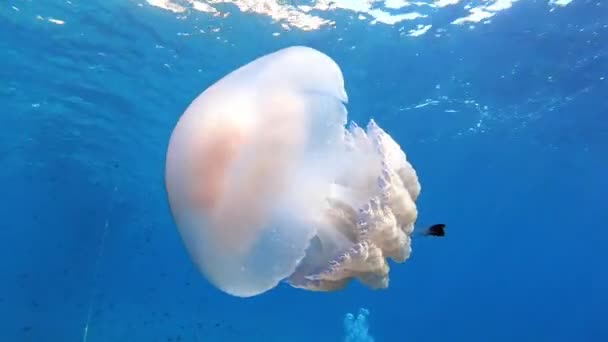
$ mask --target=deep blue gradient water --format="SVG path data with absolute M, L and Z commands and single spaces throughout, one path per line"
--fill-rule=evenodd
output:
M 577 1 L 551 12 L 542 1 L 523 1 L 493 18 L 489 25 L 451 26 L 451 11 L 437 12 L 432 24 L 447 31 L 443 36 L 401 37 L 392 26 L 368 24 L 336 11 L 337 28 L 306 32 L 292 30 L 273 38 L 276 26 L 260 15 L 234 13 L 226 19 L 195 12 L 181 20 L 169 12 L 123 0 L 92 1 L 19 1 L 0 4 L 0 190 L 0 341 L 343 341 L 343 317 L 362 308 L 369 309 L 369 331 L 376 341 L 608 341 L 608 251 L 608 199 L 608 4 L 601 1 Z M 402 265 L 391 264 L 390 288 L 373 292 L 356 283 L 337 293 L 312 293 L 282 285 L 256 298 L 233 298 L 211 287 L 194 269 L 168 212 L 162 178 L 167 141 L 177 119 L 194 97 L 224 74 L 260 55 L 294 44 L 311 46 L 325 52 L 340 64 L 345 76 L 350 119 L 363 124 L 372 117 L 400 143 L 420 176 L 419 226 L 445 221 L 448 225 L 445 239 L 415 239 L 411 258 Z M 210 35 L 180 35 L 203 25 L 222 27 L 222 40 Z M 64 19 L 63 26 L 36 19 L 37 15 Z

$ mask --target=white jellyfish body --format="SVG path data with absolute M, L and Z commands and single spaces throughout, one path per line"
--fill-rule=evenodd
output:
M 417 215 L 415 202 L 421 189 L 416 174 L 399 145 L 371 120 L 365 130 L 353 124 L 346 128 L 346 94 L 341 70 L 329 56 L 311 48 L 295 46 L 263 56 L 232 72 L 208 88 L 195 99 L 180 118 L 171 136 L 166 156 L 165 183 L 171 211 L 188 253 L 199 270 L 214 286 L 229 294 L 244 297 L 253 296 L 271 289 L 283 280 L 295 287 L 323 291 L 339 289 L 354 277 L 373 289 L 388 287 L 387 257 L 402 263 L 410 255 L 410 238 Z

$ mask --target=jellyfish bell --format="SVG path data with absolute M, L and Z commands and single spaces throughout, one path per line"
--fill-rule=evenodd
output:
M 353 124 L 347 127 L 346 95 L 342 73 L 338 65 L 328 56 L 311 48 L 294 46 L 265 55 L 235 70 L 209 87 L 194 100 L 179 119 L 171 135 L 166 157 L 165 184 L 172 215 L 188 253 L 199 271 L 217 288 L 231 295 L 243 297 L 255 296 L 273 288 L 282 280 L 297 288 L 320 291 L 340 290 L 350 279 L 357 279 L 371 288 L 388 287 L 388 258 L 403 263 L 410 255 L 410 238 L 417 215 L 415 202 L 421 189 L 416 174 L 399 145 L 372 120 L 365 129 Z

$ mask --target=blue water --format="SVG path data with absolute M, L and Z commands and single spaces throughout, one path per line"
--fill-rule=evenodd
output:
M 0 189 L 0 341 L 343 341 L 345 334 L 344 315 L 368 309 L 369 334 L 377 341 L 608 341 L 607 203 L 608 176 L 608 5 L 600 1 L 576 1 L 552 12 L 542 1 L 519 1 L 486 24 L 454 26 L 452 11 L 435 12 L 433 26 L 447 30 L 439 37 L 429 33 L 416 38 L 400 36 L 394 26 L 369 24 L 352 18 L 352 13 L 335 12 L 336 28 L 307 32 L 291 29 L 274 38 L 278 26 L 262 16 L 234 11 L 227 19 L 196 12 L 179 19 L 174 13 L 124 0 L 92 1 L 19 1 L 0 4 Z M 214 288 L 193 268 L 169 214 L 162 179 L 166 147 L 177 118 L 195 96 L 224 74 L 260 55 L 294 44 L 312 46 L 332 56 L 343 69 L 349 98 L 349 117 L 362 124 L 374 117 L 404 148 L 420 177 L 419 226 L 445 221 L 448 226 L 445 239 L 415 239 L 411 258 L 402 265 L 391 264 L 390 288 L 374 292 L 354 282 L 341 292 L 314 293 L 283 286 L 248 300 L 228 296 Z M 177 34 L 204 25 L 222 28 L 223 36 Z M 48 16 L 66 21 L 62 26 L 47 21 Z

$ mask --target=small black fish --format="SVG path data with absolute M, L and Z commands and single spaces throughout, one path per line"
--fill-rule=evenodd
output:
M 420 233 L 420 235 L 425 236 L 432 236 L 441 237 L 445 236 L 445 224 L 434 224 L 428 228 L 424 231 Z

